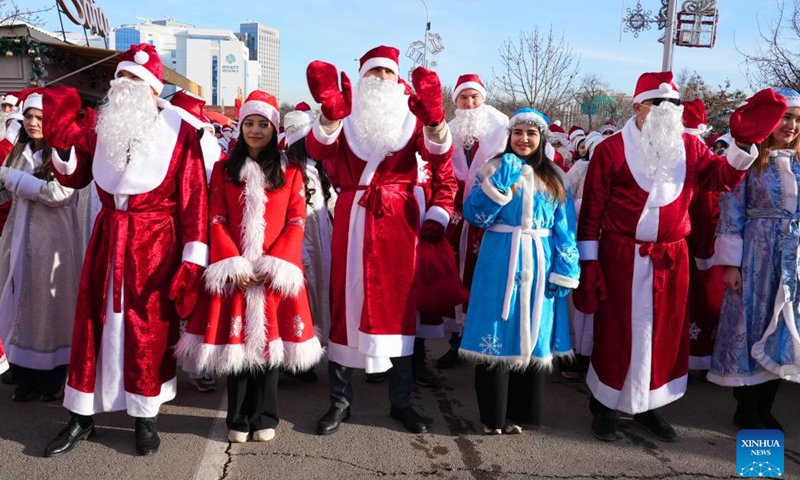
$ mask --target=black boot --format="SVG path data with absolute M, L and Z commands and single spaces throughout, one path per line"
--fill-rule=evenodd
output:
M 765 429 L 775 429 L 783 431 L 782 427 L 772 414 L 771 411 L 776 394 L 781 381 L 779 378 L 775 380 L 769 381 L 757 386 L 757 403 L 758 415 Z
M 741 429 L 761 429 L 765 428 L 760 418 L 758 404 L 758 390 L 761 386 L 758 385 L 754 386 L 733 387 L 733 395 L 737 401 L 737 405 L 733 420 L 733 423 Z
M 72 450 L 79 441 L 89 438 L 94 434 L 95 430 L 93 420 L 91 416 L 84 416 L 70 413 L 71 417 L 69 421 L 66 425 L 59 433 L 47 446 L 44 452 L 44 457 L 55 457 L 67 453 Z
M 593 415 L 593 420 L 591 424 L 591 429 L 593 434 L 597 439 L 608 442 L 612 442 L 617 440 L 617 422 L 615 412 L 607 407 L 591 396 L 590 399 L 590 410 Z
M 417 337 L 415 340 L 412 358 L 412 375 L 416 384 L 425 387 L 435 388 L 439 384 L 437 378 L 426 368 L 426 361 L 425 340 Z
M 157 452 L 160 445 L 160 438 L 156 429 L 156 417 L 152 417 L 148 418 L 136 418 L 135 423 L 136 449 L 137 454 L 141 456 L 147 456 Z

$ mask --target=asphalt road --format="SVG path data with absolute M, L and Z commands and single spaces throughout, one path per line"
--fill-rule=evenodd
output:
M 480 429 L 473 386 L 473 368 L 466 362 L 451 370 L 430 369 L 443 383 L 435 389 L 415 387 L 412 400 L 416 408 L 435 423 L 429 433 L 420 435 L 407 434 L 399 423 L 389 417 L 387 384 L 366 384 L 361 374 L 354 375 L 355 400 L 352 419 L 333 435 L 321 438 L 314 433 L 317 420 L 328 408 L 327 364 L 318 365 L 319 381 L 313 385 L 282 377 L 279 390 L 282 421 L 275 440 L 267 443 L 228 444 L 224 416 L 224 381 L 216 393 L 199 393 L 180 376 L 178 398 L 163 407 L 158 424 L 162 440 L 161 451 L 145 459 L 134 454 L 133 420 L 121 412 L 99 415 L 95 418 L 97 434 L 64 457 L 49 459 L 40 457 L 45 446 L 69 416 L 59 404 L 11 402 L 12 387 L 0 384 L 0 479 L 360 479 L 395 476 L 404 478 L 513 479 L 691 479 L 736 477 L 735 456 L 736 429 L 731 422 L 735 403 L 730 391 L 692 376 L 687 395 L 663 410 L 680 435 L 679 442 L 664 444 L 623 416 L 620 439 L 612 445 L 595 440 L 589 429 L 588 390 L 583 382 L 563 379 L 557 372 L 548 378 L 546 389 L 545 426 L 516 435 L 485 436 Z M 783 382 L 773 412 L 783 424 L 786 434 L 785 478 L 800 478 L 800 385 Z M 429 342 L 429 355 L 433 360 L 447 348 L 445 341 Z

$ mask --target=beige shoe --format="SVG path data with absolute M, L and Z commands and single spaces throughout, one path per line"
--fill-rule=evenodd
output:
M 259 442 L 266 442 L 274 439 L 276 434 L 275 429 L 271 428 L 259 430 L 253 433 L 253 440 Z
M 506 434 L 520 434 L 522 431 L 522 427 L 516 424 L 509 422 L 504 425 L 503 429 L 503 433 Z
M 499 435 L 503 432 L 502 431 L 501 429 L 492 429 L 484 425 L 483 427 L 484 433 L 484 434 L 489 435 Z
M 229 430 L 228 439 L 230 443 L 246 443 L 248 436 L 248 432 L 244 432 L 233 430 Z

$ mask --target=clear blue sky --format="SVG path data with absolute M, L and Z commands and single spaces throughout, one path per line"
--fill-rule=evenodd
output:
M 139 0 L 132 2 L 113 0 L 94 0 L 104 11 L 112 27 L 139 22 L 135 16 L 162 19 L 166 16 L 204 28 L 222 28 L 237 31 L 240 21 L 254 20 L 281 29 L 281 102 L 311 101 L 305 78 L 305 68 L 310 61 L 320 59 L 329 61 L 355 78 L 358 67 L 357 59 L 367 50 L 379 44 L 395 46 L 401 50 L 401 68 L 403 76 L 412 63 L 404 54 L 410 42 L 423 39 L 425 11 L 422 0 L 396 0 L 389 2 L 370 0 L 308 0 L 276 1 L 228 0 L 221 2 L 187 2 L 183 0 Z M 582 72 L 598 74 L 613 90 L 632 92 L 639 73 L 661 69 L 662 45 L 656 41 L 660 35 L 655 26 L 635 39 L 631 33 L 620 34 L 622 0 L 565 0 L 548 2 L 507 0 L 426 0 L 433 32 L 442 35 L 445 50 L 434 58 L 443 83 L 452 85 L 460 73 L 476 72 L 486 79 L 499 67 L 498 49 L 503 42 L 536 25 L 543 31 L 552 25 L 556 33 L 564 33 L 566 41 L 580 57 Z M 764 30 L 776 16 L 778 0 L 719 0 L 720 18 L 715 49 L 675 48 L 673 71 L 678 72 L 686 67 L 697 70 L 712 87 L 729 78 L 734 87 L 750 92 L 744 73 L 743 58 L 736 50 L 753 51 L 758 37 L 758 23 Z M 59 30 L 58 18 L 54 10 L 43 16 L 48 30 Z M 642 0 L 643 9 L 655 12 L 660 6 L 660 0 Z M 635 8 L 636 0 L 625 0 L 625 8 Z M 43 0 L 30 0 L 22 4 L 43 5 Z

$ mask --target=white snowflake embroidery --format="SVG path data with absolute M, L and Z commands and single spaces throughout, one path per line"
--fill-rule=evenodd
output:
M 287 221 L 287 225 L 304 227 L 306 222 L 302 217 L 293 217 Z
M 460 224 L 463 218 L 461 212 L 455 211 L 451 217 L 451 224 L 456 225 Z
M 231 326 L 230 331 L 230 338 L 239 338 L 242 330 L 242 326 L 243 320 L 241 316 L 237 316 L 232 318 Z
M 573 264 L 578 262 L 579 257 L 579 253 L 577 247 L 573 246 L 567 246 L 566 248 L 558 246 L 556 246 L 557 253 L 562 260 L 569 263 Z
M 479 345 L 482 354 L 491 355 L 499 355 L 502 345 L 498 337 L 491 334 L 489 334 L 483 337 L 482 337 Z
M 689 335 L 691 340 L 697 340 L 699 335 L 700 334 L 702 330 L 697 325 L 694 321 L 690 323 Z
M 212 217 L 211 225 L 212 224 L 218 224 L 227 225 L 228 221 L 228 220 L 226 216 L 217 214 Z
M 295 315 L 293 319 L 294 331 L 294 335 L 297 339 L 298 338 L 302 337 L 303 332 L 305 328 L 304 322 L 303 322 L 301 317 L 299 315 Z
M 473 243 L 472 248 L 472 252 L 474 255 L 478 255 L 480 251 L 481 242 L 477 241 Z
M 187 332 L 188 326 L 188 320 L 184 319 L 185 320 L 180 320 L 179 325 L 179 332 L 180 336 L 182 336 Z
M 305 198 L 306 194 L 305 187 L 298 192 L 301 197 Z
M 534 218 L 533 220 L 533 224 L 536 230 L 537 229 L 543 229 L 545 224 L 545 222 L 543 218 Z
M 424 167 L 426 166 L 419 166 L 418 169 L 418 183 L 423 184 L 427 183 L 429 181 L 430 177 L 430 173 L 427 168 Z
M 475 216 L 475 222 L 478 226 L 482 227 L 486 227 L 490 226 L 494 219 L 494 214 L 488 214 L 484 212 L 478 212 Z

